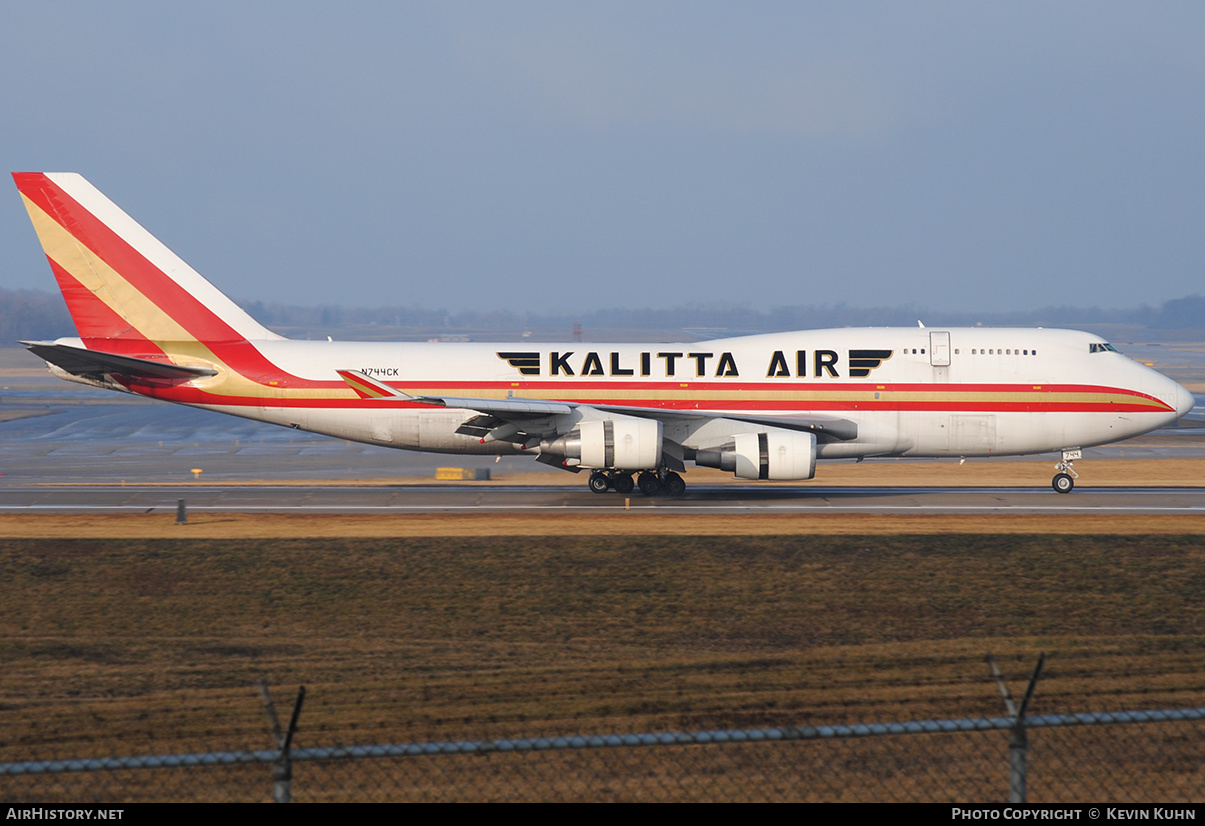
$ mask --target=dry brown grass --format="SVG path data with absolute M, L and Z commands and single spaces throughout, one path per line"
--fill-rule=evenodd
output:
M 262 674 L 276 687 L 308 686 L 301 745 L 580 731 L 702 728 L 999 714 L 1002 708 L 982 660 L 988 650 L 998 653 L 1016 683 L 1043 649 L 1053 656 L 1034 711 L 1203 705 L 1205 663 L 1205 540 L 1200 536 L 970 536 L 581 537 L 172 540 L 6 540 L 0 547 L 0 575 L 8 585 L 0 614 L 0 735 L 4 758 L 266 747 L 265 726 L 253 686 Z
M 886 514 L 666 514 L 648 510 L 624 511 L 619 501 L 615 509 L 597 513 L 557 514 L 395 514 L 364 516 L 325 514 L 245 514 L 191 513 L 187 525 L 176 525 L 174 511 L 145 514 L 57 515 L 0 514 L 0 537 L 14 538 L 98 539 L 124 537 L 131 539 L 211 539 L 435 537 L 562 537 L 570 526 L 576 536 L 817 536 L 926 534 L 1162 535 L 1167 534 L 1205 534 L 1205 516 L 1196 515 L 1034 514 L 932 515 Z

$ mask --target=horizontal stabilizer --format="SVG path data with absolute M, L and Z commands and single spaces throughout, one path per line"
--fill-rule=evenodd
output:
M 216 375 L 217 371 L 209 368 L 180 366 L 175 364 L 101 352 L 50 342 L 22 342 L 25 346 L 37 356 L 69 373 L 77 376 L 96 377 L 111 374 L 132 378 L 171 380 L 187 380 Z

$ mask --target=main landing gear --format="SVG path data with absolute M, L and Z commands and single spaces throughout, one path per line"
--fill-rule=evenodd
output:
M 1058 473 L 1053 477 L 1052 487 L 1055 492 L 1066 494 L 1072 491 L 1078 474 L 1073 469 L 1073 461 L 1082 457 L 1082 451 L 1078 449 L 1062 451 L 1061 460 L 1054 466 Z
M 621 471 L 607 471 L 597 470 L 591 473 L 587 484 L 591 491 L 600 494 L 613 490 L 622 494 L 630 494 L 637 485 L 645 496 L 652 496 L 663 494 L 674 497 L 682 495 L 686 488 L 686 483 L 678 473 L 662 469 L 658 471 L 642 471 L 634 481 L 631 474 Z

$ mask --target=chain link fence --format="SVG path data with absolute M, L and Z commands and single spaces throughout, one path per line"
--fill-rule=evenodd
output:
M 1193 802 L 1205 798 L 1205 708 L 1191 709 L 988 718 L 899 723 L 413 743 L 348 747 L 305 747 L 274 750 L 0 763 L 0 797 L 10 802 L 253 801 L 625 801 L 1030 802 Z

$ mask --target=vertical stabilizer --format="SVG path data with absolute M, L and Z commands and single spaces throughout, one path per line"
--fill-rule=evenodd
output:
M 265 328 L 142 227 L 80 175 L 72 173 L 12 173 L 84 345 L 89 348 L 118 353 L 135 353 L 158 349 L 159 343 L 196 341 L 206 344 L 283 338 Z

